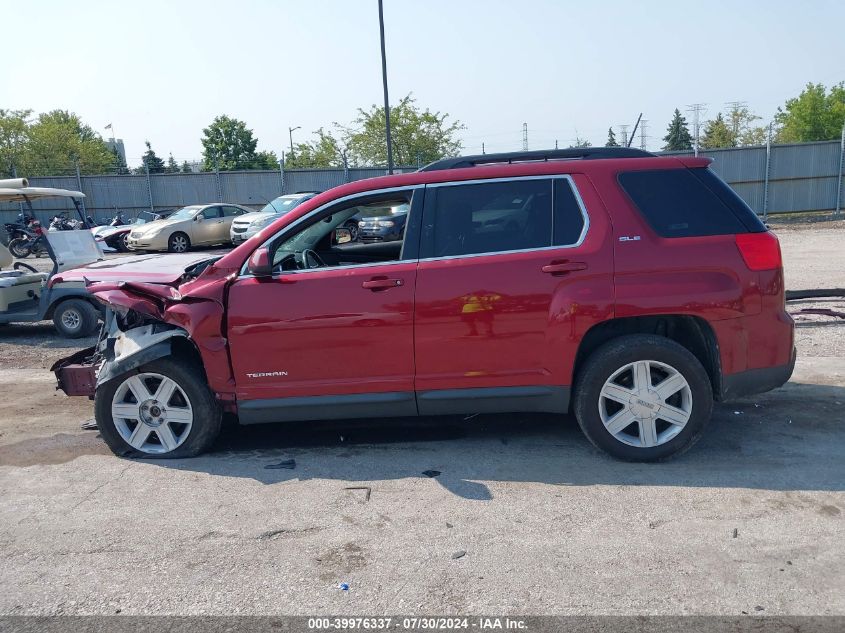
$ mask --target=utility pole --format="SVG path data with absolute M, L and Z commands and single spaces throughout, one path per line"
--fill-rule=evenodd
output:
M 555 150 L 558 150 L 558 139 L 555 139 Z
M 482 154 L 486 154 L 485 148 L 485 144 L 483 141 L 482 143 Z
M 622 140 L 621 147 L 628 147 L 628 131 L 629 125 L 627 124 L 620 125 Z
M 734 101 L 732 102 L 727 102 L 724 104 L 728 107 L 731 118 L 732 131 L 735 139 L 739 137 L 739 128 L 740 120 L 733 114 L 748 106 L 746 101 Z
M 290 147 L 291 157 L 293 161 L 295 158 L 294 148 L 292 138 L 292 132 L 301 129 L 301 126 L 298 126 L 294 127 L 289 127 Z
M 523 122 L 523 142 L 522 140 L 523 147 L 523 151 L 527 151 L 528 149 L 528 131 L 527 122 Z
M 698 157 L 699 149 L 701 118 L 702 114 L 706 111 L 704 103 L 695 103 L 687 106 L 689 111 L 693 113 L 694 141 L 694 155 Z
M 647 148 L 647 141 L 646 143 L 647 136 L 646 132 L 648 120 L 641 120 L 640 125 L 640 148 L 645 151 Z
M 390 112 L 388 92 L 384 28 L 383 7 L 383 0 L 378 0 L 379 22 L 380 32 L 382 70 L 386 134 L 388 169 L 388 174 L 393 174 L 393 159 L 390 120 Z

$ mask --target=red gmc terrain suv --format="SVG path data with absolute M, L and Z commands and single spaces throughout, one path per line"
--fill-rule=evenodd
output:
M 119 456 L 189 457 L 209 449 L 220 431 L 222 412 L 234 413 L 241 424 L 305 420 L 532 411 L 574 415 L 592 444 L 625 460 L 659 461 L 689 448 L 703 432 L 715 401 L 771 390 L 787 381 L 794 366 L 793 322 L 784 310 L 784 284 L 779 243 L 746 204 L 697 157 L 662 157 L 626 148 L 590 148 L 452 158 L 432 163 L 418 172 L 353 182 L 319 194 L 222 257 L 171 255 L 115 260 L 64 273 L 63 279 L 87 279 L 96 298 L 110 308 L 99 343 L 55 365 L 60 387 L 70 394 L 93 396 L 97 423 L 105 441 Z M 355 215 L 383 217 L 385 208 L 408 209 L 403 240 L 359 244 L 342 225 Z

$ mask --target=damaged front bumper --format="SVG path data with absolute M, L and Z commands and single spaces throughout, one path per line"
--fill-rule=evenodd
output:
M 92 346 L 60 360 L 53 364 L 50 369 L 55 374 L 57 381 L 57 388 L 69 396 L 87 396 L 92 399 L 96 390 L 98 365 L 95 360 L 97 355 L 96 347 Z
M 80 351 L 56 362 L 51 368 L 57 379 L 57 388 L 70 396 L 94 396 L 97 386 L 116 377 L 136 369 L 145 364 L 172 354 L 172 342 L 175 337 L 186 337 L 187 333 L 181 329 L 158 321 L 124 330 L 120 328 L 118 322 L 119 317 L 112 311 L 108 309 L 105 323 L 97 345 Z

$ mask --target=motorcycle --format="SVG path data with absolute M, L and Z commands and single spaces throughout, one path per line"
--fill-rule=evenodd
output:
M 70 219 L 65 211 L 51 218 L 48 230 L 51 231 L 60 231 L 75 230 L 79 229 L 83 224 L 79 221 Z
M 23 230 L 24 234 L 20 237 L 13 239 L 9 242 L 8 250 L 17 258 L 22 259 L 32 254 L 39 258 L 43 253 L 49 255 L 46 242 L 46 233 L 43 228 L 40 221 L 33 219 L 29 226 Z
M 27 229 L 35 219 L 33 216 L 22 213 L 17 216 L 17 222 L 4 224 L 5 234 L 2 235 L 2 242 L 7 247 L 11 240 L 18 238 L 25 237 Z

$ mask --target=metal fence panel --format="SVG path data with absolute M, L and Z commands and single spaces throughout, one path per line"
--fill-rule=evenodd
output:
M 255 171 L 176 174 L 83 176 L 80 180 L 88 214 L 100 219 L 111 217 L 118 210 L 130 218 L 153 205 L 157 210 L 207 202 L 223 201 L 258 208 L 282 193 L 306 191 L 323 191 L 347 182 L 386 175 L 383 166 L 347 169 L 303 169 L 279 171 Z M 768 213 L 783 213 L 836 209 L 836 202 L 841 146 L 839 141 L 771 146 Z M 766 147 L 747 147 L 701 151 L 699 155 L 713 158 L 712 168 L 759 214 L 763 214 L 765 203 Z M 77 190 L 81 186 L 75 175 L 31 178 L 31 185 Z M 36 214 L 43 222 L 58 211 L 74 209 L 70 201 L 58 199 L 35 203 Z M 12 222 L 19 211 L 18 204 L 3 204 L 0 208 L 0 220 Z M 399 167 L 396 173 L 413 171 L 416 167 Z M 666 152 L 667 155 L 691 155 L 693 152 Z
M 222 202 L 229 202 L 257 208 L 261 208 L 282 193 L 282 185 L 280 171 L 244 171 L 242 172 L 220 172 L 220 184 L 222 196 Z

